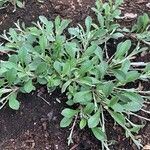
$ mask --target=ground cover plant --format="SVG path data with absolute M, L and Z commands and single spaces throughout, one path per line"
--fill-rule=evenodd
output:
M 136 87 L 128 88 L 125 86 L 129 83 L 142 80 L 148 81 L 149 77 L 149 64 L 142 62 L 137 62 L 134 60 L 136 55 L 144 51 L 148 50 L 147 46 L 140 45 L 144 43 L 149 46 L 150 39 L 149 32 L 149 18 L 147 14 L 140 16 L 136 25 L 130 30 L 121 27 L 113 20 L 119 18 L 120 12 L 118 8 L 122 1 L 117 1 L 114 5 L 110 0 L 109 3 L 103 3 L 97 0 L 96 4 L 96 8 L 93 8 L 97 17 L 96 24 L 89 15 L 85 21 L 85 29 L 80 24 L 75 28 L 68 28 L 67 37 L 64 32 L 70 23 L 70 20 L 61 20 L 58 16 L 54 22 L 48 20 L 43 16 L 39 17 L 40 21 L 34 24 L 35 26 L 26 28 L 24 24 L 16 23 L 16 29 L 10 28 L 8 33 L 4 32 L 2 36 L 8 43 L 1 45 L 0 50 L 7 55 L 7 61 L 1 61 L 0 65 L 1 89 L 1 109 L 7 102 L 11 108 L 17 110 L 20 104 L 16 97 L 18 92 L 29 93 L 34 90 L 37 83 L 47 85 L 49 91 L 53 91 L 58 87 L 60 87 L 62 92 L 66 92 L 68 99 L 67 104 L 70 106 L 62 111 L 64 117 L 60 123 L 61 127 L 67 127 L 73 122 L 70 135 L 68 139 L 68 144 L 72 143 L 72 137 L 74 126 L 78 121 L 80 119 L 79 125 L 81 129 L 87 126 L 91 129 L 96 138 L 102 142 L 102 147 L 108 148 L 111 141 L 107 141 L 107 138 L 105 130 L 105 112 L 109 113 L 116 123 L 124 128 L 127 137 L 130 136 L 137 146 L 140 147 L 140 143 L 135 139 L 133 133 L 137 131 L 145 125 L 143 121 L 138 125 L 134 123 L 130 120 L 130 116 L 136 116 L 142 119 L 149 120 L 148 118 L 135 114 L 140 110 L 146 111 L 144 108 L 148 98 L 149 91 L 142 91 Z M 110 56 L 107 44 L 111 38 L 117 40 L 118 38 L 123 40 L 116 45 L 116 52 Z M 136 42 L 134 42 L 130 39 L 124 39 L 127 37 L 135 38 Z
M 14 5 L 14 10 L 12 11 L 16 11 L 16 7 L 23 8 L 25 7 L 25 5 L 24 1 L 18 0 L 0 0 L 0 9 L 5 8 L 5 6 L 3 6 L 7 3 L 10 3 Z

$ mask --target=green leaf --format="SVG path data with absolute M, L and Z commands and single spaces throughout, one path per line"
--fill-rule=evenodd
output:
M 39 37 L 39 44 L 41 49 L 44 54 L 45 52 L 45 50 L 48 46 L 48 42 L 46 36 L 43 35 Z
M 74 103 L 72 99 L 69 99 L 66 103 L 67 105 L 72 106 L 74 105 Z
M 76 46 L 77 46 L 76 43 L 72 42 L 68 42 L 65 44 L 65 48 L 66 52 L 71 56 L 69 57 L 75 58 L 75 57 L 77 50 L 78 50 Z
M 92 23 L 92 19 L 89 15 L 85 20 L 85 24 L 87 32 L 88 33 L 90 31 Z
M 95 107 L 93 103 L 88 103 L 84 109 L 83 110 L 84 113 L 87 114 L 91 114 L 94 110 Z
M 70 108 L 65 108 L 62 112 L 61 114 L 65 117 L 67 118 L 71 118 L 75 116 L 78 112 L 77 110 L 69 109 Z
M 38 36 L 42 33 L 41 32 L 38 28 L 34 27 L 29 27 L 28 29 L 31 35 Z
M 144 127 L 144 125 L 135 125 L 134 123 L 134 127 L 130 129 L 130 131 L 135 133 L 138 134 L 140 129 Z
M 117 96 L 113 96 L 110 101 L 109 100 L 108 106 L 111 107 L 116 104 L 117 104 L 119 99 L 118 98 Z
M 111 9 L 108 3 L 106 3 L 103 5 L 104 11 L 105 9 L 105 13 L 106 17 L 108 15 L 110 15 L 110 9 Z
M 120 70 L 124 72 L 126 75 L 127 73 L 130 68 L 130 62 L 131 61 L 127 60 L 123 62 Z
M 97 66 L 97 70 L 98 69 L 100 74 L 100 78 L 103 79 L 106 73 L 108 68 L 108 64 L 104 61 L 103 60 L 100 64 L 100 65 Z
M 13 41 L 17 41 L 17 35 L 18 37 L 16 30 L 12 28 L 10 28 L 9 31 L 9 33 Z
M 118 103 L 114 104 L 111 108 L 116 112 L 121 112 L 119 113 L 124 112 L 124 106 Z
M 53 80 L 53 85 L 57 87 L 58 86 L 61 84 L 61 79 L 60 78 L 56 79 L 58 78 L 54 79 Z
M 144 71 L 145 72 L 150 72 L 150 63 L 148 63 L 145 68 Z
M 20 104 L 18 100 L 16 98 L 16 94 L 14 93 L 10 95 L 9 98 L 9 107 L 15 110 L 18 110 L 20 106 Z
M 101 62 L 103 61 L 103 52 L 101 48 L 101 47 L 98 46 L 95 51 L 96 52 L 94 52 L 97 57 L 98 57 Z
M 88 126 L 89 128 L 93 128 L 97 126 L 98 125 L 100 121 L 99 122 L 100 118 L 100 111 L 98 110 L 95 114 L 88 119 Z
M 131 82 L 136 80 L 140 77 L 140 73 L 137 72 L 139 71 L 131 71 L 127 73 L 126 78 L 126 82 Z
M 120 5 L 125 1 L 121 0 L 115 0 L 115 5 L 118 6 Z
M 80 79 L 79 80 L 80 84 L 83 84 L 84 86 L 84 84 L 89 86 L 93 86 L 100 83 L 100 80 L 99 80 L 95 77 L 96 78 L 92 77 L 84 77 Z
M 98 85 L 97 88 L 98 90 L 102 90 L 102 91 L 105 95 L 107 97 L 110 95 L 114 87 L 114 83 L 111 81 L 107 81 L 109 82 L 105 82 L 101 85 Z
M 120 59 L 128 52 L 131 47 L 131 41 L 129 40 L 124 41 L 126 42 L 122 42 L 117 45 L 117 50 L 115 55 L 115 59 Z
M 61 21 L 59 16 L 58 15 L 55 19 L 54 24 L 55 22 L 55 33 L 58 34 L 59 26 L 60 28 Z
M 55 70 L 60 74 L 61 72 L 62 65 L 59 61 L 55 61 L 53 65 Z
M 83 54 L 83 58 L 85 56 L 89 56 L 90 58 L 91 54 L 93 54 L 97 48 L 97 44 L 93 44 L 87 48 Z
M 112 13 L 113 18 L 114 18 L 118 19 L 121 14 L 121 10 L 117 9 L 113 11 L 115 12 Z
M 144 13 L 143 16 L 143 28 L 145 29 L 148 24 L 150 20 L 148 14 Z
M 132 101 L 133 102 L 128 102 L 127 104 L 123 105 L 124 109 L 129 112 L 129 111 L 134 112 L 140 111 L 143 106 L 142 103 L 140 103 Z
M 30 93 L 31 91 L 35 90 L 35 88 L 32 83 L 32 80 L 29 80 L 29 81 L 25 83 L 23 89 L 24 89 L 26 93 Z
M 37 77 L 37 82 L 42 85 L 46 85 L 47 84 L 47 80 L 44 78 Z
M 43 62 L 42 62 L 38 64 L 37 65 L 37 69 L 36 67 L 35 73 L 38 75 L 47 75 L 48 68 L 47 63 Z
M 143 32 L 149 23 L 149 19 L 150 20 L 148 15 L 145 13 L 143 15 L 139 16 L 137 22 L 132 28 L 132 32 L 136 31 L 136 32 L 140 33 L 138 32 Z
M 65 20 L 62 20 L 60 29 L 59 30 L 59 34 L 62 34 L 64 30 L 65 29 L 66 29 L 69 24 L 70 24 L 71 20 L 63 19 Z
M 142 96 L 136 93 L 130 92 L 124 92 L 123 95 L 124 96 L 128 98 L 129 100 L 130 98 L 130 101 L 123 105 L 123 106 L 125 110 L 135 112 L 140 110 L 143 106 L 144 101 L 142 97 L 140 97 Z
M 75 36 L 79 36 L 79 28 L 77 27 L 75 28 L 69 28 L 68 31 L 71 35 Z
M 92 131 L 94 135 L 98 140 L 103 141 L 107 140 L 106 134 L 102 131 L 102 128 L 98 127 L 94 127 L 96 128 L 92 128 Z
M 79 125 L 80 127 L 80 129 L 86 128 L 85 127 L 87 123 L 87 120 L 84 118 L 82 118 Z
M 85 85 L 92 86 L 93 84 L 92 83 L 92 79 L 89 77 L 85 77 L 80 79 L 79 80 L 80 84 L 84 85 L 85 83 Z
M 72 81 L 70 80 L 69 80 L 64 84 L 63 85 L 61 89 L 61 93 L 64 93 L 69 85 L 70 85 Z
M 144 14 L 142 18 L 143 25 L 143 29 L 145 29 L 149 23 L 150 20 L 148 14 L 144 13 Z
M 83 65 L 80 67 L 79 74 L 82 75 L 83 75 L 89 71 L 93 68 L 93 63 L 91 61 L 87 61 L 81 64 Z
M 47 18 L 44 16 L 39 16 L 40 21 L 44 24 L 46 25 L 48 22 Z
M 60 127 L 65 128 L 63 127 L 68 127 L 71 123 L 73 118 L 68 118 L 64 117 L 61 121 L 60 123 Z
M 120 101 L 126 104 L 127 103 L 131 101 L 130 99 L 123 94 L 120 94 L 119 91 L 116 95 L 119 99 Z M 123 92 L 125 92 L 124 90 Z
M 99 44 L 103 44 L 105 41 L 101 40 L 106 36 L 107 32 L 107 30 L 105 29 L 101 29 L 101 28 L 97 30 L 93 38 L 98 38 L 97 42 L 96 42 L 99 46 Z
M 118 80 L 122 83 L 126 80 L 126 75 L 122 70 L 118 70 L 116 69 L 117 70 L 112 70 L 113 73 Z
M 127 97 L 131 100 L 136 102 L 143 103 L 144 101 L 142 97 L 140 97 L 142 96 L 136 93 L 130 92 L 124 92 L 123 95 Z
M 109 31 L 113 31 L 112 32 L 118 29 L 116 28 L 119 28 L 119 24 L 111 24 L 109 28 Z M 110 36 L 110 38 L 111 38 L 111 37 Z
M 17 6 L 20 8 L 24 8 L 25 7 L 25 3 L 18 0 L 15 2 L 17 2 Z
M 17 64 L 14 63 L 9 61 L 4 61 L 0 64 L 1 66 L 1 67 L 9 69 L 13 69 L 18 70 L 18 68 Z
M 56 35 L 61 35 L 63 32 L 67 27 L 71 21 L 69 20 L 64 19 L 64 20 L 61 21 L 59 15 L 57 18 L 56 16 L 55 23 L 55 31 Z
M 82 92 L 78 92 L 74 94 L 73 102 L 74 101 L 76 103 L 82 103 L 80 104 L 85 103 L 89 103 L 92 99 L 92 95 L 90 91 L 80 91 Z
M 9 61 L 13 63 L 17 64 L 18 60 L 18 56 L 14 54 L 10 56 L 8 60 Z
M 104 28 L 104 17 L 100 14 L 102 13 L 98 13 L 97 16 L 98 21 L 101 27 Z
M 5 81 L 6 80 L 2 79 L 0 81 L 0 87 L 3 87 L 5 85 Z M 0 91 L 1 91 L 1 90 L 0 89 Z M 1 93 L 0 92 L 0 94 L 1 94 Z
M 116 34 L 115 32 L 112 36 L 113 39 L 116 39 L 124 37 L 124 35 L 122 33 L 118 32 Z
M 26 63 L 28 59 L 29 55 L 28 56 L 28 52 L 23 46 L 18 52 L 18 56 L 19 60 L 23 63 Z
M 65 62 L 63 66 L 62 75 L 69 75 L 71 71 L 70 72 L 71 68 L 71 63 L 72 62 L 69 61 Z
M 16 70 L 12 68 L 13 69 L 9 69 L 6 73 L 5 71 L 5 77 L 8 81 L 10 85 L 11 84 L 16 80 L 17 74 L 17 70 Z
M 109 112 L 112 117 L 117 123 L 123 127 L 125 127 L 126 122 L 125 119 L 124 115 L 123 115 L 120 113 L 115 112 L 111 111 L 109 111 Z

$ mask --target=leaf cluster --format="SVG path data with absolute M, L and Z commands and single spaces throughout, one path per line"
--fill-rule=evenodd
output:
M 149 94 L 149 91 L 140 91 L 139 87 L 127 88 L 126 85 L 144 80 L 144 81 L 148 81 L 150 77 L 150 67 L 149 63 L 137 62 L 133 59 L 140 53 L 147 50 L 148 48 L 142 46 L 140 40 L 135 43 L 129 39 L 124 40 L 123 37 L 125 32 L 127 31 L 131 33 L 136 32 L 136 36 L 141 31 L 146 31 L 148 24 L 143 22 L 139 27 L 139 23 L 133 27 L 132 31 L 122 29 L 114 20 L 119 17 L 120 13 L 119 7 L 122 2 L 123 1 L 117 0 L 114 5 L 110 0 L 108 3 L 104 3 L 97 1 L 94 10 L 96 14 L 98 22 L 95 23 L 89 15 L 85 20 L 85 29 L 80 24 L 76 27 L 68 28 L 70 20 L 62 20 L 57 16 L 53 23 L 43 16 L 39 16 L 39 21 L 31 27 L 25 27 L 25 25 L 18 22 L 16 24 L 16 28 L 11 28 L 0 37 L 8 41 L 0 46 L 0 52 L 7 55 L 8 59 L 4 61 L 0 60 L 0 97 L 1 109 L 7 102 L 12 109 L 18 110 L 20 104 L 17 98 L 18 92 L 29 93 L 35 90 L 35 86 L 38 82 L 43 85 L 47 85 L 48 91 L 54 91 L 57 87 L 61 88 L 62 93 L 65 92 L 68 98 L 67 103 L 69 108 L 65 108 L 62 112 L 63 118 L 60 124 L 61 127 L 66 127 L 70 125 L 76 117 L 80 118 L 79 127 L 82 129 L 86 127 L 90 128 L 96 138 L 102 142 L 103 146 L 108 149 L 109 142 L 107 138 L 105 126 L 106 120 L 105 115 L 107 111 L 116 123 L 120 125 L 125 131 L 127 137 L 131 137 L 135 144 L 139 147 L 142 145 L 135 139 L 133 134 L 138 132 L 143 126 L 143 124 L 136 124 L 130 121 L 130 116 L 141 110 L 148 98 L 145 94 Z M 119 38 L 123 40 L 116 45 L 116 49 L 109 49 L 108 44 L 110 40 L 115 40 Z M 114 51 L 114 54 L 110 56 L 107 51 Z M 144 13 L 144 16 L 140 16 L 139 20 L 143 17 L 148 19 Z M 74 110 L 74 104 L 79 107 Z

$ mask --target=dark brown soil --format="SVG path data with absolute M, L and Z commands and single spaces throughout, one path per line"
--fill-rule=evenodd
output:
M 21 107 L 19 111 L 13 111 L 7 107 L 6 107 L 0 111 L 0 150 L 97 150 L 101 149 L 100 142 L 95 139 L 89 130 L 79 130 L 77 123 L 75 130 L 73 136 L 74 143 L 68 147 L 67 142 L 67 138 L 69 135 L 69 129 L 63 129 L 58 126 L 62 117 L 60 113 L 65 106 L 66 97 L 58 92 L 60 91 L 56 91 L 50 95 L 49 95 L 44 87 L 42 87 L 37 91 L 31 94 L 23 94 L 19 95 L 19 99 L 21 102 Z M 3 30 L 7 30 L 15 25 L 12 24 L 18 20 L 25 22 L 27 26 L 31 25 L 33 21 L 37 21 L 39 15 L 43 15 L 52 20 L 59 15 L 63 18 L 67 18 L 72 19 L 72 25 L 79 23 L 83 23 L 84 19 L 87 15 L 92 14 L 91 7 L 94 6 L 95 0 L 45 0 L 44 3 L 38 3 L 37 0 L 26 0 L 26 4 L 24 9 L 17 8 L 17 11 L 13 13 L 13 6 L 9 4 L 6 8 L 0 10 L 0 33 L 1 35 Z M 136 149 L 133 143 L 123 136 L 123 130 L 120 128 L 114 125 L 110 117 L 108 115 L 106 118 L 107 131 L 109 139 L 114 139 L 118 142 L 109 148 L 112 150 L 136 150 Z M 145 12 L 150 13 L 150 9 L 146 5 L 150 0 L 125 0 L 125 4 L 121 7 L 122 11 L 122 15 L 127 13 L 131 13 L 139 15 Z M 145 145 L 150 143 L 150 125 L 148 124 L 141 132 L 137 137 L 141 139 L 143 144 Z M 127 18 L 120 21 L 122 25 L 126 25 L 129 26 L 135 22 L 137 18 Z M 150 62 L 150 55 L 148 54 L 137 59 L 139 60 L 144 61 Z M 38 97 L 40 91 L 41 95 L 50 105 L 47 104 L 42 98 Z M 148 89 L 150 89 L 148 84 L 142 84 Z M 59 98 L 60 102 L 57 100 Z
M 17 8 L 17 12 L 16 10 L 13 14 L 12 12 L 14 8 L 13 6 L 9 5 L 4 9 L 0 10 L 0 33 L 4 30 L 8 29 L 8 28 L 12 27 L 14 22 L 17 22 L 18 18 L 21 22 L 24 22 L 27 26 L 31 25 L 33 21 L 37 21 L 39 16 L 42 15 L 46 16 L 48 19 L 52 19 L 52 20 L 57 16 L 59 15 L 60 16 L 63 18 L 68 18 L 72 20 L 73 22 L 73 24 L 80 23 L 81 23 L 88 14 L 90 14 L 91 10 L 91 6 L 94 6 L 95 0 L 85 0 L 87 1 L 79 0 L 45 0 L 44 3 L 38 3 L 37 0 L 24 0 L 26 1 L 25 5 L 26 4 L 24 9 Z
M 67 138 L 69 134 L 69 130 L 60 128 L 59 125 L 61 119 L 61 115 L 60 113 L 65 106 L 66 97 L 58 92 L 60 91 L 56 91 L 51 95 L 47 94 L 46 90 L 44 88 L 40 88 L 38 91 L 29 95 L 25 94 L 19 95 L 19 99 L 21 100 L 21 107 L 19 111 L 14 111 L 6 107 L 0 112 L 1 119 L 0 122 L 1 129 L 0 130 L 0 150 L 25 150 L 29 149 L 38 150 L 68 150 L 71 148 L 67 146 Z M 76 149 L 80 150 L 84 149 L 88 150 L 93 149 L 98 149 L 99 145 L 90 134 L 83 131 L 76 131 L 74 135 L 74 142 L 75 142 L 72 146 L 76 147 Z M 43 98 L 49 103 L 49 105 L 42 99 Z M 37 96 L 40 93 L 41 98 Z M 60 102 L 57 100 L 56 99 L 60 99 Z M 43 93 L 40 92 L 43 91 Z
M 122 10 L 122 16 L 126 16 L 124 15 L 129 14 L 128 17 L 126 17 L 121 20 L 119 20 L 119 23 L 124 26 L 127 25 L 125 26 L 131 27 L 131 25 L 133 25 L 136 21 L 138 16 L 143 14 L 144 13 L 150 14 L 150 8 L 147 7 L 147 5 L 150 1 L 148 0 L 124 0 L 125 2 L 120 9 Z M 135 16 L 137 17 L 132 17 Z

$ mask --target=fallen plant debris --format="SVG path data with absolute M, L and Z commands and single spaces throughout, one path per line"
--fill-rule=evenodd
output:
M 113 118 L 115 123 L 119 124 L 125 131 L 126 137 L 130 137 L 137 146 L 138 148 L 142 147 L 141 143 L 135 139 L 134 134 L 138 132 L 145 125 L 142 121 L 138 124 L 136 124 L 130 120 L 131 115 L 139 118 L 139 120 L 144 120 L 150 121 L 150 119 L 137 114 L 138 111 L 142 110 L 146 113 L 147 110 L 142 109 L 149 98 L 150 91 L 142 91 L 137 88 L 139 87 L 126 88 L 125 86 L 129 83 L 137 81 L 148 81 L 150 77 L 150 64 L 148 63 L 134 61 L 135 56 L 145 51 L 147 51 L 150 44 L 149 21 L 149 16 L 144 14 L 138 18 L 137 24 L 134 25 L 131 31 L 128 29 L 122 29 L 114 20 L 120 17 L 121 11 L 117 8 L 122 4 L 122 0 L 116 0 L 114 6 L 110 0 L 109 3 L 103 3 L 99 1 L 96 1 L 96 7 L 92 8 L 97 17 L 97 23 L 95 23 L 89 15 L 85 21 L 85 29 L 80 24 L 76 27 L 68 28 L 68 33 L 67 30 L 70 20 L 62 20 L 57 16 L 54 22 L 48 21 L 46 17 L 42 16 L 39 17 L 39 21 L 31 27 L 27 27 L 19 22 L 15 23 L 16 28 L 10 28 L 8 33 L 6 32 L 0 37 L 8 41 L 0 46 L 0 51 L 8 55 L 8 59 L 0 62 L 0 83 L 1 109 L 8 103 L 9 107 L 15 110 L 19 109 L 20 104 L 17 98 L 18 92 L 29 93 L 36 89 L 35 86 L 38 83 L 42 85 L 47 85 L 49 92 L 54 91 L 57 87 L 61 88 L 62 93 L 66 93 L 68 99 L 67 103 L 69 106 L 62 111 L 63 118 L 60 124 L 61 127 L 66 127 L 72 125 L 70 134 L 68 138 L 68 144 L 72 143 L 73 141 L 72 137 L 75 125 L 79 123 L 79 127 L 82 129 L 88 126 L 91 130 L 96 138 L 102 142 L 102 149 L 108 149 L 111 142 L 107 140 L 107 136 L 105 130 L 105 113 L 107 112 Z M 116 40 L 120 39 L 123 40 L 116 45 L 116 52 L 110 56 L 108 50 L 107 44 L 110 39 Z M 136 42 L 129 39 L 123 39 L 124 34 L 135 35 L 136 39 Z M 143 41 L 147 45 L 145 46 L 141 45 Z M 64 31 L 65 29 L 67 33 L 67 37 Z
M 129 13 L 125 13 L 125 14 L 122 18 L 122 19 L 126 18 L 124 19 L 135 19 L 137 16 L 137 14 Z
M 145 145 L 143 148 L 143 150 L 150 150 L 150 145 Z

